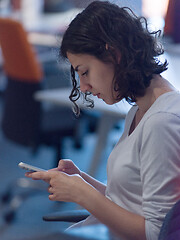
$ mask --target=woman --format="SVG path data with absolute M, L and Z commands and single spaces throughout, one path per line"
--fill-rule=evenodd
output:
M 106 186 L 78 169 L 71 160 L 60 160 L 58 168 L 54 171 L 31 173 L 25 175 L 35 179 L 43 179 L 49 183 L 49 199 L 57 201 L 70 201 L 79 204 L 92 214 L 82 225 L 99 221 L 106 225 L 122 239 L 156 240 L 165 215 L 171 207 L 180 197 L 180 113 L 179 109 L 180 103 L 180 93 L 167 81 L 160 74 L 167 69 L 167 62 L 162 63 L 156 58 L 164 52 L 157 41 L 158 32 L 149 33 L 145 18 L 137 18 L 128 8 L 121 8 L 108 2 L 95 1 L 91 4 L 71 22 L 63 38 L 61 49 L 62 56 L 70 61 L 73 85 L 72 92 L 70 98 L 75 104 L 75 112 L 79 115 L 79 109 L 76 102 L 82 92 L 90 106 L 94 105 L 87 99 L 90 93 L 102 99 L 108 104 L 113 104 L 125 98 L 129 102 L 134 104 L 127 115 L 124 132 L 111 154 L 108 160 L 107 173 L 108 177 Z M 80 83 L 75 79 L 75 71 L 79 76 Z

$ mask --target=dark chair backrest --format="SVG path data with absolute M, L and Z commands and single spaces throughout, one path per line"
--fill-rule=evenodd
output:
M 5 136 L 9 139 L 13 141 L 22 145 L 35 147 L 38 143 L 41 115 L 41 108 L 40 103 L 34 100 L 33 96 L 36 91 L 40 89 L 40 83 L 33 83 L 16 81 L 15 79 L 8 78 L 8 81 L 5 93 L 4 100 L 4 109 L 2 121 L 2 129 Z
M 180 238 L 180 199 L 172 208 L 167 214 L 165 218 L 162 226 L 161 229 L 158 240 L 179 240 Z

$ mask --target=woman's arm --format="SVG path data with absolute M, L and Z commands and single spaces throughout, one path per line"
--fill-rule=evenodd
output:
M 97 219 L 108 227 L 121 238 L 124 240 L 145 240 L 145 219 L 141 216 L 132 213 L 122 208 L 110 200 L 88 183 L 78 174 L 73 175 L 69 175 L 63 172 L 57 171 L 49 171 L 45 172 L 26 173 L 26 176 L 33 178 L 35 181 L 40 179 L 48 182 L 50 186 L 48 191 L 50 192 L 49 198 L 50 200 L 57 201 L 74 202 L 80 205 L 86 209 L 97 218 Z
M 144 217 L 138 215 L 130 212 L 124 209 L 113 202 L 99 192 L 97 191 L 89 185 L 85 183 L 81 185 L 81 192 L 83 192 L 83 194 L 79 195 L 77 199 L 77 203 L 86 209 L 92 214 L 101 222 L 107 226 L 115 233 L 121 238 L 124 240 L 144 240 L 146 239 L 145 230 L 145 221 Z
M 81 172 L 80 176 L 87 182 L 91 185 L 102 194 L 105 195 L 106 187 L 106 185 L 92 177 L 86 173 L 81 171 Z

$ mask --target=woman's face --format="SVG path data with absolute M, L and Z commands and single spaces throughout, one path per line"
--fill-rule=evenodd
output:
M 67 53 L 67 56 L 71 64 L 76 72 L 78 73 L 80 81 L 80 90 L 85 93 L 86 91 L 90 92 L 95 96 L 102 99 L 108 104 L 114 104 L 116 101 L 116 97 L 117 93 L 113 90 L 113 86 L 114 68 L 112 64 L 107 64 L 99 60 L 95 57 L 87 54 L 77 54 Z

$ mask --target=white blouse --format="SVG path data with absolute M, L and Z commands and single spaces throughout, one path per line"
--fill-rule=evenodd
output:
M 145 217 L 146 236 L 147 240 L 154 240 L 158 239 L 160 228 L 167 212 L 180 197 L 180 94 L 174 91 L 163 94 L 159 97 L 149 109 L 143 117 L 138 125 L 133 132 L 129 135 L 130 128 L 136 112 L 138 108 L 137 106 L 133 106 L 127 115 L 124 132 L 122 136 L 109 157 L 107 169 L 108 177 L 106 193 L 107 197 L 120 206 L 132 212 Z

